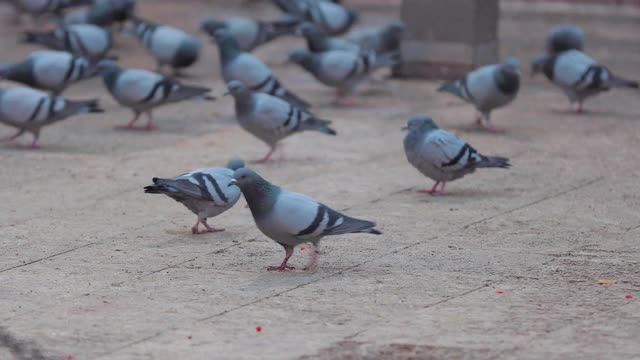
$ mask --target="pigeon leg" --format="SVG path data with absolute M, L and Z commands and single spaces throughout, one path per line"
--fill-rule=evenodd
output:
M 434 195 L 445 195 L 445 188 L 446 182 L 443 181 L 441 187 L 440 191 L 434 193 Z
M 0 139 L 0 142 L 10 142 L 14 140 L 20 136 L 25 132 L 25 129 L 20 129 L 17 133 L 12 136 L 7 137 Z
M 316 244 L 313 244 L 313 247 L 312 252 L 310 257 L 310 261 L 305 270 L 315 270 L 317 267 L 318 260 L 320 252 Z
M 360 103 L 355 97 L 352 90 L 350 89 L 347 90 L 338 88 L 336 92 L 336 98 L 334 102 L 336 105 L 343 106 L 355 106 L 360 105 Z
M 583 113 L 584 111 L 583 107 L 583 103 L 582 101 L 578 101 L 576 106 L 575 111 L 579 114 Z
M 278 271 L 280 272 L 288 270 L 293 270 L 294 268 L 295 267 L 288 266 L 287 263 L 289 259 L 293 253 L 294 247 L 289 245 L 282 245 L 285 249 L 286 255 L 281 265 L 279 266 L 271 266 L 266 269 L 269 271 Z
M 131 129 L 133 129 L 134 125 L 139 118 L 140 117 L 140 113 L 136 111 L 135 113 L 134 111 L 134 117 L 127 125 L 123 126 L 118 126 L 118 128 Z
M 276 148 L 274 147 L 276 146 L 272 146 L 269 151 L 263 158 L 256 160 L 252 161 L 252 163 L 256 164 L 260 164 L 268 162 L 271 158 L 272 155 Z
M 437 186 L 440 184 L 440 181 L 436 181 L 433 186 L 430 190 L 424 189 L 425 190 L 420 190 L 417 192 L 424 193 L 425 193 L 433 195 L 435 193 L 436 193 Z
M 151 131 L 153 128 L 153 118 L 152 113 L 151 111 L 147 111 L 146 114 L 148 119 L 145 128 L 147 131 Z
M 199 225 L 201 221 L 202 220 L 198 217 L 196 222 L 194 226 L 192 228 L 192 234 L 199 234 Z
M 200 222 L 204 225 L 208 232 L 220 232 L 226 230 L 222 228 L 218 229 L 212 226 L 208 225 L 206 217 L 200 220 Z
M 31 149 L 37 149 L 41 147 L 37 144 L 39 137 L 39 130 L 38 130 L 34 132 L 33 133 L 33 140 L 30 146 Z

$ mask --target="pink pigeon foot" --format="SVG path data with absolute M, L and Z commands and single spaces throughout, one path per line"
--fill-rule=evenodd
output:
M 207 232 L 218 232 L 225 231 L 224 227 L 219 229 L 209 225 L 208 224 L 206 221 L 206 220 L 201 221 L 201 222 L 205 227 L 207 230 Z
M 258 164 L 262 164 L 267 162 L 270 161 L 272 155 L 275 150 L 275 148 L 272 148 L 263 158 L 256 160 L 251 161 L 251 163 Z

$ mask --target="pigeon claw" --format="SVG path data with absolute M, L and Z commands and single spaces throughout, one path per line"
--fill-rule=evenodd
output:
M 269 266 L 267 269 L 267 271 L 274 271 L 283 272 L 289 270 L 295 270 L 295 267 L 284 265 L 285 266 L 279 265 L 281 266 Z

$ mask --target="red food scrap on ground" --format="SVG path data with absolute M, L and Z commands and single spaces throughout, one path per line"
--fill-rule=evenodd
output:
M 75 357 L 71 354 L 69 354 L 67 357 L 68 360 L 71 360 Z
M 257 325 L 256 327 L 256 331 L 259 332 L 261 332 L 262 328 L 260 325 Z
M 306 250 L 306 246 L 301 246 L 300 249 L 302 251 Z
M 496 294 L 504 294 L 504 291 L 498 290 L 497 289 Z
M 633 296 L 630 294 L 626 294 L 628 295 L 625 295 L 626 300 L 627 299 L 631 299 Z

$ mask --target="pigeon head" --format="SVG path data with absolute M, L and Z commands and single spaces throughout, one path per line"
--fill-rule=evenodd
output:
M 299 30 L 300 34 L 301 34 L 307 38 L 314 38 L 321 37 L 325 34 L 324 33 L 318 26 L 312 23 L 308 22 L 306 22 L 299 27 Z
M 231 170 L 235 171 L 241 168 L 245 168 L 245 164 L 243 160 L 238 158 L 233 158 L 229 160 L 226 167 Z
M 200 26 L 201 30 L 208 34 L 213 36 L 215 31 L 222 28 L 226 28 L 226 26 L 224 22 L 217 20 L 214 18 L 210 17 L 206 17 L 201 21 Z
M 228 28 L 224 27 L 218 29 L 213 32 L 213 36 L 217 45 L 218 45 L 219 51 L 223 64 L 225 64 L 232 60 L 242 52 L 238 43 Z
M 545 65 L 547 64 L 550 58 L 550 54 L 542 54 L 538 55 L 532 60 L 531 65 L 531 75 L 532 77 L 538 73 L 544 72 Z
M 406 129 L 412 132 L 415 131 L 426 131 L 439 128 L 438 127 L 432 118 L 422 115 L 414 115 L 408 119 L 407 126 L 403 129 Z
M 503 68 L 507 69 L 512 71 L 519 72 L 519 71 L 521 67 L 521 63 L 517 58 L 510 56 L 508 57 L 507 57 L 503 63 Z
M 243 83 L 237 80 L 231 80 L 227 85 L 227 91 L 224 95 L 231 95 L 235 97 L 240 97 L 245 96 L 250 94 L 251 92 L 247 86 Z
M 312 59 L 312 54 L 308 51 L 304 49 L 294 49 L 289 52 L 288 57 L 289 61 L 293 63 L 299 64 L 303 66 L 305 66 L 311 63 Z
M 97 62 L 95 66 L 96 70 L 97 73 L 100 74 L 104 75 L 110 72 L 116 72 L 120 70 L 120 67 L 118 63 L 112 59 L 102 59 Z
M 252 170 L 247 168 L 240 168 L 234 172 L 233 180 L 229 186 L 237 185 L 240 188 L 250 208 L 254 218 L 258 218 L 262 216 L 270 210 L 276 202 L 280 190 L 281 189 L 273 185 Z

